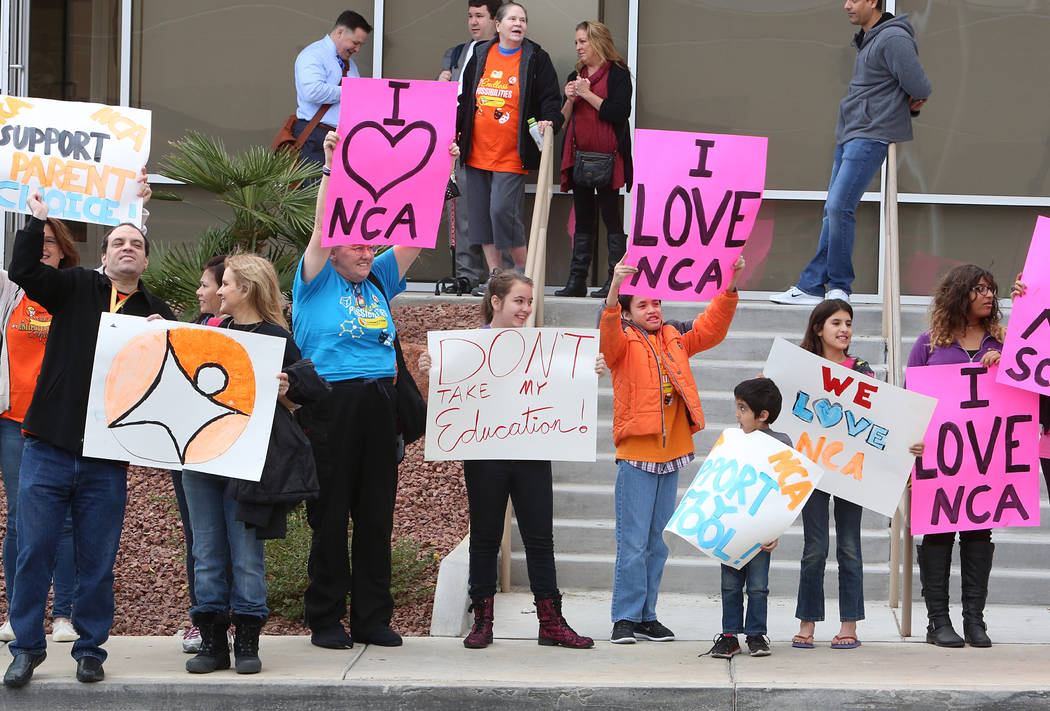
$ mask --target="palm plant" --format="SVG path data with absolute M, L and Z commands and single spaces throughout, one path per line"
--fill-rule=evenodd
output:
M 309 240 L 312 228 L 317 190 L 318 165 L 300 162 L 294 153 L 272 153 L 265 147 L 252 147 L 234 156 L 227 152 L 221 140 L 190 132 L 181 140 L 171 142 L 172 152 L 161 161 L 160 174 L 211 193 L 231 210 L 232 218 L 218 218 L 222 224 L 207 228 L 196 241 L 158 249 L 143 277 L 147 287 L 188 319 L 196 309 L 197 301 L 195 294 L 204 265 L 212 256 L 243 251 L 258 253 L 273 262 L 283 291 L 289 292 L 298 259 Z M 178 195 L 153 193 L 155 198 L 181 200 Z

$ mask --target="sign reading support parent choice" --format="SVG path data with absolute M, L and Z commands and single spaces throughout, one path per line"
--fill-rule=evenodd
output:
M 596 460 L 597 376 L 595 369 L 599 338 L 597 329 L 514 328 L 428 332 L 428 348 L 432 361 L 428 402 L 425 453 L 426 460 L 499 459 L 590 461 Z
M 765 177 L 767 138 L 640 129 L 635 132 L 633 221 L 628 262 L 640 270 L 623 284 L 620 292 L 670 300 L 701 301 L 710 299 L 726 289 L 732 277 L 732 265 L 740 255 L 755 222 L 760 207 Z
M 1038 218 L 1022 274 L 1026 287 L 1026 293 L 1014 300 L 997 377 L 998 382 L 1050 396 L 1050 218 L 1042 216 Z
M 721 435 L 704 462 L 665 529 L 665 539 L 669 533 L 685 540 L 696 548 L 724 564 L 740 569 L 758 553 L 761 546 L 779 537 L 795 520 L 817 484 L 825 474 L 816 464 L 767 434 L 756 431 L 746 434 L 740 429 L 726 429 Z
M 1034 393 L 996 383 L 996 366 L 988 367 L 975 363 L 907 368 L 907 388 L 938 398 L 938 404 L 925 438 L 925 452 L 916 462 L 912 482 L 911 528 L 915 534 L 984 529 L 1009 526 L 1038 526 L 1040 522 L 1040 492 L 1038 456 L 1038 396 Z
M 914 462 L 908 448 L 922 441 L 936 405 L 935 399 L 896 387 L 835 363 L 778 338 L 774 343 L 763 372 L 776 383 L 782 395 L 783 407 L 773 427 L 791 436 L 797 450 L 819 464 L 826 472 L 819 486 L 821 490 L 887 516 L 894 515 Z
M 83 455 L 158 468 L 186 469 L 259 482 L 267 453 L 278 388 L 277 374 L 281 371 L 286 340 L 254 333 L 105 313 L 100 318 L 84 436 Z
M 336 148 L 325 206 L 322 245 L 326 247 L 347 244 L 402 245 L 433 248 L 436 242 L 451 165 L 448 149 L 454 139 L 457 85 L 450 82 L 347 78 L 342 83 L 339 131 L 340 141 Z
M 142 200 L 138 195 L 137 180 L 150 152 L 151 112 L 127 107 L 0 95 L 0 210 L 27 213 L 27 197 L 39 188 L 52 218 L 115 225 L 126 222 L 142 226 Z

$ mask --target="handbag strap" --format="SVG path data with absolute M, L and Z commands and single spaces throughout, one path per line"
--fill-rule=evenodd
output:
M 407 372 L 407 364 L 404 358 L 403 352 L 398 332 L 395 325 L 395 332 L 394 345 L 396 360 L 398 371 L 398 376 L 403 371 Z M 370 270 L 367 280 L 374 284 L 382 294 L 387 304 L 387 309 L 390 310 L 390 302 L 379 278 Z M 391 322 L 393 320 L 391 314 Z
M 297 138 L 294 144 L 297 149 L 301 150 L 306 141 L 316 128 L 322 117 L 334 104 L 331 103 L 322 105 L 311 119 Z M 343 60 L 342 77 L 345 78 L 348 70 L 350 59 Z

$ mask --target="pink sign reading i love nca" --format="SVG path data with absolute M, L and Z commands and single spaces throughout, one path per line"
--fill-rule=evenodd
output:
M 402 245 L 431 248 L 435 246 L 451 164 L 448 148 L 454 139 L 457 86 L 450 82 L 347 78 L 342 83 L 339 143 L 336 148 L 325 206 L 322 245 L 326 247 L 347 244 Z
M 765 177 L 767 138 L 759 137 L 639 129 L 635 133 L 632 229 L 627 262 L 640 270 L 622 285 L 621 292 L 668 300 L 699 301 L 710 299 L 726 289 L 732 277 L 732 265 L 740 255 L 755 222 L 760 207 Z
M 1026 293 L 1014 300 L 1004 345 L 998 379 L 1000 383 L 1050 396 L 1050 217 L 1039 216 L 1022 273 L 1022 279 L 1026 285 Z
M 1009 526 L 1038 526 L 1040 522 L 1040 491 L 1038 455 L 1038 396 L 1034 393 L 996 383 L 997 366 L 988 367 L 975 363 L 907 368 L 907 388 L 939 399 L 924 439 L 925 451 L 917 460 L 912 477 L 912 501 L 911 526 L 914 534 L 985 529 Z

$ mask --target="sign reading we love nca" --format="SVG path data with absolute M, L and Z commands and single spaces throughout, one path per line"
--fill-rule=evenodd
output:
M 448 149 L 454 139 L 457 85 L 450 82 L 347 78 L 342 83 L 339 135 L 341 139 L 333 157 L 332 173 L 326 198 L 322 244 L 327 247 L 346 244 L 401 245 L 431 248 L 435 246 L 451 164 Z
M 671 533 L 724 564 L 739 569 L 756 555 L 762 545 L 772 542 L 793 523 L 824 473 L 816 464 L 767 434 L 757 431 L 746 434 L 741 429 L 726 429 L 722 433 L 701 467 L 665 529 L 665 537 Z
M 791 436 L 797 449 L 822 466 L 826 473 L 819 486 L 821 490 L 887 516 L 893 516 L 915 460 L 908 448 L 922 441 L 936 404 L 933 398 L 895 387 L 813 354 L 782 339 L 776 339 L 763 372 L 776 383 L 783 397 L 782 411 L 772 427 Z
M 426 460 L 512 459 L 535 460 L 596 461 L 597 379 L 595 368 L 599 337 L 597 329 L 510 328 L 428 332 L 428 349 L 431 359 L 425 450 Z
M 1038 455 L 1038 396 L 1034 393 L 995 382 L 998 366 L 987 367 L 976 363 L 907 368 L 907 388 L 938 398 L 938 404 L 925 438 L 925 452 L 916 462 L 912 483 L 912 529 L 915 534 L 984 529 L 1009 526 L 1038 526 L 1040 522 L 1040 491 Z
M 628 262 L 640 270 L 622 285 L 621 293 L 673 300 L 700 301 L 711 299 L 726 289 L 732 277 L 732 265 L 740 255 L 757 218 L 765 179 L 767 138 L 640 129 L 635 132 L 633 220 Z

